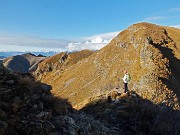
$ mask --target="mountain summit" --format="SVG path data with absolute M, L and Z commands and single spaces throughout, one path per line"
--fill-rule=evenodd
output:
M 10 68 L 11 70 L 15 72 L 26 73 L 30 72 L 35 71 L 39 63 L 43 61 L 46 57 L 44 56 L 37 56 L 31 53 L 25 53 L 27 54 L 18 55 L 10 57 L 7 58 L 3 60 L 3 64 L 6 68 Z
M 180 77 L 180 70 L 179 72 L 180 64 L 179 60 L 180 58 L 180 40 L 177 38 L 180 37 L 180 30 L 175 28 L 160 26 L 154 24 L 146 23 L 138 23 L 129 27 L 123 31 L 118 34 L 109 44 L 100 50 L 94 53 L 87 58 L 80 61 L 64 70 L 62 74 L 56 77 L 48 76 L 49 79 L 44 79 L 44 82 L 52 85 L 53 89 L 53 93 L 58 96 L 69 99 L 73 106 L 80 108 L 90 101 L 92 97 L 103 94 L 108 92 L 112 89 L 116 87 L 120 87 L 120 90 L 123 86 L 123 82 L 121 78 L 123 77 L 123 70 L 128 70 L 132 77 L 132 81 L 129 85 L 129 89 L 135 91 L 143 97 L 148 99 L 156 103 L 164 103 L 175 108 L 179 108 L 178 102 L 178 98 L 180 95 Z

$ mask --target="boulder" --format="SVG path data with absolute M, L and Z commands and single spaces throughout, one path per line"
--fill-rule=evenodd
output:
M 121 93 L 119 92 L 121 92 L 119 88 L 114 88 L 114 89 L 110 91 L 107 95 L 108 99 L 110 99 L 115 100 L 116 98 L 117 97 L 121 95 Z
M 8 85 L 13 85 L 14 84 L 14 80 L 8 80 L 4 83 Z
M 45 129 L 46 133 L 47 133 L 51 132 L 55 130 L 55 126 L 49 121 L 47 121 L 43 123 L 43 128 Z
M 52 88 L 52 86 L 46 84 L 42 84 L 41 87 L 42 90 L 46 92 L 49 92 Z

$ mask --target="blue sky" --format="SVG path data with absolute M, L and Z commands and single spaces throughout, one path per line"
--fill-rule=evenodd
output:
M 180 0 L 148 0 L 150 1 L 144 0 L 0 0 L 0 51 L 8 51 L 13 50 L 17 51 L 21 51 L 54 50 L 60 51 L 73 50 L 77 50 L 89 48 L 90 49 L 97 49 L 101 48 L 108 43 L 110 39 L 114 37 L 117 33 L 131 25 L 138 22 L 144 22 L 144 21 L 162 25 L 178 27 L 180 28 Z

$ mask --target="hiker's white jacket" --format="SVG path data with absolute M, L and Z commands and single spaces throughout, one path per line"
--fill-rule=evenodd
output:
M 128 83 L 128 74 L 124 74 L 123 81 L 124 83 Z

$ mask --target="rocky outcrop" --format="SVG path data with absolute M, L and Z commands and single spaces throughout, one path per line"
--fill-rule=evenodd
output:
M 102 95 L 98 97 L 95 98 L 84 107 L 80 110 L 92 116 L 101 122 L 103 122 L 105 126 L 109 127 L 110 128 L 116 129 L 120 131 L 118 134 L 152 134 L 171 134 L 171 135 L 175 134 L 180 131 L 180 112 L 176 110 L 176 111 L 162 103 L 157 105 L 152 103 L 150 100 L 144 99 L 140 96 L 134 91 L 130 91 L 132 92 L 124 93 L 118 92 L 119 96 L 118 97 L 117 95 L 115 99 L 113 93 L 111 96 L 111 93 L 107 98 L 107 95 Z M 114 92 L 114 90 L 113 89 L 110 93 Z M 109 100 L 109 96 L 111 100 Z

